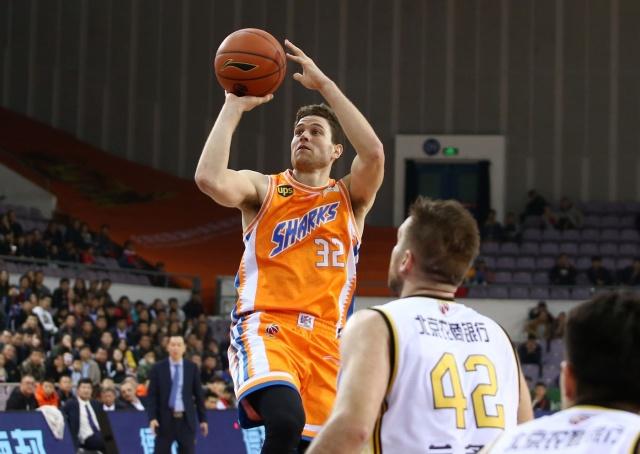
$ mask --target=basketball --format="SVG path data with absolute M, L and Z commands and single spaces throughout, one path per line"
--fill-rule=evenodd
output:
M 275 92 L 282 82 L 286 73 L 286 56 L 282 45 L 269 33 L 259 29 L 251 28 L 245 28 L 234 32 L 227 36 L 217 50 L 214 62 L 214 68 L 217 80 L 225 90 L 239 96 L 263 96 Z

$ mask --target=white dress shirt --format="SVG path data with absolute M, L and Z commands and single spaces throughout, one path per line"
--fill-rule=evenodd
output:
M 81 443 L 84 443 L 85 440 L 94 434 L 94 432 L 88 420 L 86 411 L 84 407 L 88 407 L 89 411 L 91 414 L 94 424 L 98 427 L 98 421 L 95 413 L 89 401 L 85 401 L 81 399 L 78 399 L 80 416 L 80 421 L 78 437 Z

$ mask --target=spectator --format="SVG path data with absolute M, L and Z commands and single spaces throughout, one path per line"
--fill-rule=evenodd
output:
M 529 321 L 527 324 L 525 329 L 527 333 L 534 336 L 539 339 L 544 339 L 548 341 L 551 337 L 553 324 L 553 317 L 548 310 L 544 309 L 539 310 L 535 319 Z
M 94 360 L 98 366 L 100 373 L 100 378 L 98 384 L 104 378 L 113 378 L 108 375 L 108 369 L 107 371 L 108 363 L 108 359 L 109 359 L 107 351 L 103 347 L 98 347 L 94 355 Z
M 555 266 L 549 271 L 549 278 L 552 285 L 575 285 L 576 281 L 576 275 L 577 273 L 575 267 L 570 262 L 566 254 L 561 254 L 558 258 Z
M 82 249 L 80 255 L 80 262 L 85 265 L 94 265 L 96 262 L 96 258 L 94 254 L 94 250 L 92 246 L 89 245 Z
M 126 377 L 128 372 L 127 368 L 125 364 L 122 351 L 119 349 L 114 349 L 111 358 L 111 360 L 106 363 L 106 368 L 105 372 L 107 377 L 112 378 L 115 383 L 118 384 L 122 383 Z
M 74 397 L 72 389 L 73 389 L 73 384 L 70 375 L 61 375 L 58 381 L 58 388 L 57 392 L 59 400 L 60 407 L 63 407 L 68 401 Z
M 119 401 L 123 409 L 127 410 L 131 410 L 144 411 L 145 409 L 142 403 L 136 394 L 136 385 L 130 381 L 126 381 L 121 385 L 120 392 L 121 396 Z
M 640 257 L 636 257 L 631 265 L 626 267 L 619 272 L 618 279 L 619 283 L 623 285 L 632 286 L 640 286 Z
M 218 396 L 209 391 L 205 393 L 205 399 L 204 406 L 205 404 L 205 409 L 210 410 L 219 410 L 218 406 L 219 400 Z
M 91 399 L 93 392 L 93 386 L 91 380 L 85 378 L 79 381 L 77 392 L 77 399 L 73 399 L 67 402 L 63 408 L 63 412 L 67 421 L 73 442 L 76 448 L 82 448 L 88 451 L 98 451 L 105 452 L 110 431 L 105 413 L 100 402 Z
M 42 382 L 37 385 L 35 391 L 35 396 L 38 406 L 51 405 L 59 408 L 59 403 L 60 403 L 58 395 L 55 390 L 54 381 L 50 378 L 45 378 Z
M 518 354 L 520 358 L 520 362 L 523 364 L 533 364 L 538 365 L 539 369 L 539 375 L 542 375 L 542 348 L 538 342 L 536 336 L 532 334 L 529 334 L 526 342 L 522 344 L 518 347 Z
M 95 243 L 98 254 L 102 256 L 116 258 L 116 249 L 113 243 L 110 238 L 109 227 L 107 224 L 103 224 L 100 229 L 99 233 L 96 237 Z
M 34 410 L 39 406 L 34 396 L 35 386 L 36 382 L 33 376 L 29 375 L 24 375 L 20 381 L 20 385 L 13 389 L 7 401 L 6 406 L 7 411 L 20 410 L 29 411 Z
M 50 355 L 46 362 L 46 377 L 51 378 L 54 383 L 58 382 L 60 376 L 69 374 L 68 368 L 64 362 L 64 354 L 61 352 L 55 355 Z
M 566 312 L 560 312 L 553 322 L 551 338 L 554 339 L 562 339 L 564 336 L 566 325 Z
M 557 216 L 558 220 L 557 224 L 557 228 L 561 230 L 572 229 L 578 229 L 582 227 L 583 223 L 583 214 L 567 197 L 563 197 L 560 202 L 559 209 Z
M 14 210 L 8 210 L 6 214 L 11 231 L 15 237 L 19 237 L 19 236 L 23 235 L 23 229 L 21 224 L 17 220 L 16 214 Z
M 201 298 L 199 292 L 193 291 L 190 299 L 182 308 L 187 318 L 192 319 L 197 318 L 199 315 L 205 313 L 202 305 Z
M 45 377 L 44 352 L 40 349 L 33 349 L 30 354 L 28 359 L 27 359 L 22 363 L 21 368 L 22 374 L 23 376 L 28 375 L 33 377 L 37 381 L 42 381 Z
M 546 229 L 553 229 L 557 228 L 558 220 L 557 216 L 549 204 L 544 209 L 542 216 L 542 227 Z
M 517 218 L 514 212 L 508 212 L 506 216 L 502 227 L 503 239 L 504 241 L 517 242 L 519 243 L 521 240 L 521 234 L 520 227 L 517 222 Z
M 33 313 L 37 316 L 40 323 L 44 330 L 47 340 L 48 337 L 56 334 L 58 330 L 51 314 L 51 296 L 44 296 L 39 300 L 39 304 L 33 309 Z
M 501 224 L 497 221 L 496 216 L 496 211 L 492 209 L 488 212 L 488 216 L 481 229 L 480 228 L 481 237 L 482 241 L 501 241 L 503 238 L 503 230 Z
M 534 411 L 551 411 L 551 403 L 547 396 L 547 388 L 544 382 L 537 382 L 534 388 L 532 404 Z
M 140 361 L 137 368 L 137 380 L 142 383 L 146 382 L 148 378 L 149 372 L 155 362 L 155 352 L 152 350 L 148 351 Z
M 89 378 L 93 384 L 97 386 L 100 382 L 101 378 L 101 374 L 100 369 L 96 361 L 92 358 L 92 354 L 90 346 L 85 344 L 80 350 L 81 371 L 81 378 Z
M 135 268 L 139 268 L 139 260 L 132 241 L 129 240 L 124 243 L 123 251 L 118 261 L 119 265 L 123 268 L 127 268 L 131 269 Z
M 54 290 L 52 297 L 52 305 L 54 309 L 60 309 L 64 307 L 68 307 L 71 299 L 70 294 L 70 286 L 68 278 L 61 278 L 59 282 L 59 287 Z
M 110 387 L 102 387 L 100 394 L 100 400 L 102 404 L 102 409 L 105 411 L 113 411 L 120 410 L 124 409 L 121 403 L 116 400 L 116 392 L 114 388 Z
M 6 383 L 8 380 L 8 373 L 5 367 L 6 360 L 3 354 L 0 353 L 0 383 Z
M 51 291 L 44 283 L 44 279 L 45 277 L 43 271 L 37 270 L 34 275 L 34 280 L 32 285 L 32 289 L 39 299 L 45 297 L 51 297 Z
M 594 256 L 591 260 L 591 267 L 587 271 L 587 276 L 592 285 L 599 286 L 609 286 L 613 285 L 613 279 L 611 271 L 610 271 L 602 265 L 602 258 L 598 256 Z
M 217 359 L 214 355 L 210 354 L 205 354 L 203 362 L 201 369 L 201 382 L 204 384 L 211 382 L 216 377 L 217 373 Z
M 537 191 L 532 189 L 528 193 L 528 200 L 524 211 L 521 216 L 521 222 L 524 222 L 525 219 L 530 216 L 542 216 L 543 213 L 547 204 L 546 200 L 542 196 L 537 193 Z
M 467 285 L 486 285 L 494 282 L 495 276 L 493 272 L 487 267 L 486 262 L 482 259 L 478 259 L 474 265 L 468 271 L 465 280 Z
M 18 382 L 21 378 L 21 374 L 18 366 L 17 357 L 17 352 L 15 346 L 12 344 L 5 344 L 2 351 L 2 355 L 5 359 L 5 363 L 4 367 L 6 371 L 7 375 L 7 382 Z

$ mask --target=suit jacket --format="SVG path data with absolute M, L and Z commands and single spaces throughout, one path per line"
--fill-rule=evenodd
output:
M 157 419 L 161 429 L 172 423 L 172 412 L 168 405 L 171 391 L 172 381 L 169 358 L 167 358 L 154 364 L 149 374 L 150 383 L 147 396 L 146 409 L 150 420 Z M 184 404 L 186 421 L 195 434 L 197 425 L 196 416 L 200 422 L 206 422 L 206 418 L 203 394 L 200 377 L 200 373 L 195 363 L 183 358 L 183 378 L 182 397 Z
M 106 446 L 106 452 L 109 454 L 117 454 L 118 452 L 108 418 L 99 401 L 91 399 L 90 403 L 98 420 L 96 422 L 100 430 Z M 75 398 L 68 401 L 63 408 L 62 411 L 68 424 L 74 446 L 77 448 L 79 444 L 79 439 L 78 437 L 80 425 L 80 408 L 78 400 Z

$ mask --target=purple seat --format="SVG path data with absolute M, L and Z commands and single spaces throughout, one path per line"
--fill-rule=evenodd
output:
M 512 276 L 511 272 L 505 271 L 495 272 L 495 283 L 500 284 L 508 284 L 512 282 Z
M 509 298 L 514 299 L 528 299 L 530 298 L 529 293 L 529 291 L 527 287 L 511 287 L 509 290 Z
M 612 257 L 603 257 L 602 262 L 603 267 L 604 267 L 610 270 L 610 271 L 614 271 L 616 268 L 616 258 Z
M 548 387 L 551 386 L 557 386 L 560 373 L 560 369 L 559 365 L 549 364 L 543 368 L 543 372 L 542 379 Z
M 542 240 L 545 241 L 558 241 L 561 239 L 561 235 L 560 231 L 551 228 L 545 229 L 542 234 Z
M 568 230 L 565 230 L 561 232 L 561 239 L 564 241 L 579 241 L 581 236 L 580 231 L 572 229 Z
M 548 255 L 557 256 L 559 253 L 559 247 L 557 243 L 542 243 L 540 249 L 540 253 L 544 255 Z
M 484 260 L 484 261 L 486 265 L 489 269 L 495 269 L 496 259 L 496 257 L 492 256 L 481 256 L 483 257 L 479 257 L 478 260 Z
M 505 242 L 507 243 L 502 243 L 500 246 L 500 254 L 511 255 L 517 255 L 521 252 L 520 251 L 518 244 L 510 242 Z
M 527 216 L 524 221 L 523 223 L 523 227 L 537 227 L 539 228 L 542 224 L 542 218 L 539 216 Z
M 540 300 L 545 300 L 549 298 L 549 293 L 547 288 L 545 287 L 532 287 L 529 293 L 530 294 L 530 298 Z
M 640 213 L 640 202 L 628 202 L 624 204 L 624 212 L 631 213 Z
M 586 215 L 584 219 L 583 227 L 588 228 L 597 228 L 601 226 L 601 217 L 597 215 Z
M 505 257 L 499 257 L 497 258 L 495 267 L 496 269 L 505 270 L 513 270 L 515 267 L 515 259 L 512 257 L 507 257 L 509 256 Z
M 623 241 L 633 241 L 635 242 L 640 241 L 640 235 L 638 231 L 633 229 L 623 229 L 620 235 L 620 240 Z
M 485 241 L 487 242 L 482 242 L 481 247 L 481 253 L 486 255 L 487 254 L 497 254 L 499 251 L 499 244 L 495 242 L 489 241 Z
M 577 274 L 576 279 L 576 284 L 579 285 L 588 285 L 591 283 L 590 282 L 586 273 L 582 272 L 581 272 Z
M 600 234 L 599 230 L 593 229 L 585 229 L 581 231 L 581 237 L 582 241 L 598 241 L 600 238 Z
M 617 244 L 608 242 L 600 244 L 599 249 L 599 254 L 604 256 L 605 255 L 614 256 L 618 254 L 618 248 Z
M 542 257 L 538 257 L 536 260 L 536 268 L 540 270 L 544 270 L 548 271 L 549 270 L 554 266 L 556 261 L 554 257 L 544 256 Z
M 516 258 L 516 264 L 515 268 L 519 270 L 534 270 L 536 267 L 534 258 L 530 256 L 522 256 Z
M 618 258 L 616 261 L 616 268 L 617 270 L 621 270 L 633 264 L 633 259 L 628 257 L 621 257 L 623 258 Z
M 535 382 L 539 377 L 540 369 L 538 365 L 532 364 L 523 364 L 521 365 L 523 374 L 526 378 L 528 378 Z
M 549 279 L 548 272 L 542 271 L 538 271 L 533 274 L 533 283 L 535 284 L 544 285 L 548 285 L 549 281 Z M 544 290 L 547 291 L 546 287 Z
M 599 249 L 597 244 L 593 243 L 583 243 L 579 245 L 579 254 L 585 256 L 591 256 L 598 255 L 599 253 Z
M 583 207 L 583 211 L 586 213 L 602 213 L 606 212 L 606 202 L 592 201 L 588 201 L 590 202 L 584 202 Z
M 487 296 L 487 287 L 481 286 L 474 286 L 469 288 L 469 291 L 467 295 L 467 298 L 476 298 L 480 299 L 488 297 Z
M 618 229 L 608 228 L 603 230 L 602 229 L 600 236 L 600 241 L 607 242 L 619 241 L 620 239 L 620 232 Z
M 635 225 L 635 216 L 631 215 L 625 215 L 620 217 L 620 221 L 619 226 L 621 228 L 633 228 Z
M 536 242 L 523 242 L 521 246 L 520 250 L 522 254 L 534 255 L 538 255 L 539 253 L 539 244 Z
M 555 299 L 566 300 L 570 299 L 570 291 L 568 287 L 552 287 L 550 290 L 550 294 L 549 298 L 551 299 Z
M 529 228 L 525 230 L 524 229 L 522 237 L 524 241 L 540 241 L 542 238 L 542 233 L 540 229 L 538 228 Z
M 587 300 L 591 298 L 591 291 L 589 287 L 584 287 L 580 286 L 582 287 L 573 287 L 571 290 L 571 299 L 578 300 Z
M 567 242 L 565 243 L 561 243 L 560 246 L 560 253 L 563 253 L 569 255 L 574 256 L 578 254 L 578 245 L 575 243 L 571 242 Z
M 512 276 L 512 282 L 516 284 L 531 285 L 533 281 L 532 276 L 532 274 L 528 272 L 515 272 Z
M 506 299 L 509 297 L 508 290 L 506 287 L 502 286 L 489 286 L 488 289 L 487 297 L 497 299 Z
M 620 224 L 620 218 L 617 216 L 612 215 L 608 215 L 601 218 L 601 227 L 619 228 Z

